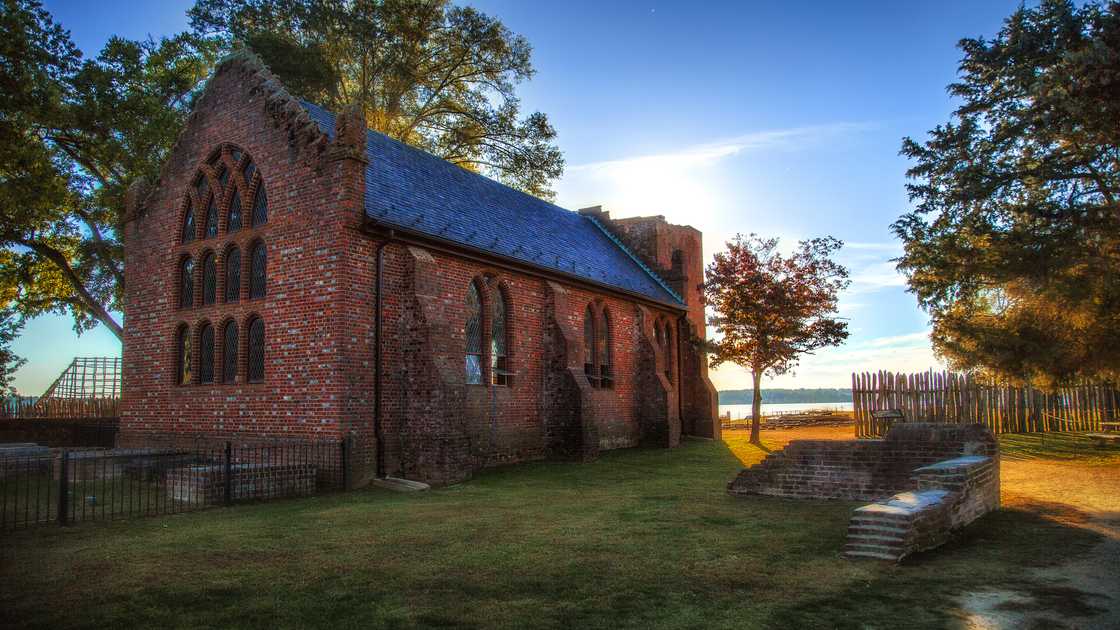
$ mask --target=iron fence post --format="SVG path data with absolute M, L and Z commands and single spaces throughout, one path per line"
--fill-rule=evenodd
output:
M 232 502 L 232 444 L 228 440 L 225 445 L 224 470 L 224 485 L 225 503 L 228 507 Z
M 63 450 L 60 456 L 60 467 L 57 517 L 59 525 L 64 526 L 68 525 L 69 483 L 68 485 L 69 451 Z

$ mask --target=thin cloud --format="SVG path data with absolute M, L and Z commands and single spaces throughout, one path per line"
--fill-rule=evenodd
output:
M 568 172 L 597 171 L 611 171 L 639 166 L 663 166 L 669 164 L 686 167 L 706 164 L 742 153 L 765 149 L 785 149 L 801 147 L 809 143 L 817 142 L 856 132 L 866 131 L 876 126 L 870 123 L 854 123 L 842 122 L 838 123 L 753 132 L 713 142 L 696 145 L 665 153 L 637 156 L 576 165 L 568 167 Z

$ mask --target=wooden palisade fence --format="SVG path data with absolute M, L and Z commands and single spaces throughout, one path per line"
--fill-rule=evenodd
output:
M 1120 402 L 1120 392 L 1111 384 L 1083 384 L 1065 387 L 1051 392 L 996 383 L 970 375 L 932 371 L 915 374 L 881 372 L 853 374 L 852 384 L 853 406 L 857 436 L 862 437 L 881 435 L 886 426 L 872 416 L 872 411 L 901 410 L 907 421 L 986 424 L 994 433 L 1017 433 L 1059 431 L 1096 431 L 1100 429 L 1100 422 L 1114 419 Z

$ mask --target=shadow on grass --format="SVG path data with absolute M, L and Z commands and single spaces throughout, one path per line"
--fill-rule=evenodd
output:
M 853 560 L 853 565 L 871 565 L 871 578 L 777 611 L 768 623 L 774 627 L 885 628 L 930 628 L 951 627 L 963 614 L 951 603 L 961 595 L 995 589 L 1016 591 L 1028 599 L 1019 604 L 1033 611 L 1082 616 L 1095 614 L 1102 611 L 1090 602 L 1098 596 L 1064 585 L 1044 582 L 1027 569 L 1057 566 L 1086 553 L 1102 540 L 1102 535 L 1074 525 L 1087 519 L 1086 515 L 1065 505 L 1044 503 L 1024 503 L 986 515 L 937 549 L 910 556 L 900 565 Z
M 1120 445 L 1097 446 L 1093 440 L 1082 433 L 1062 433 L 1052 432 L 1045 433 L 1001 434 L 999 438 L 1001 457 L 1011 460 L 1044 459 L 1055 460 L 1075 460 L 1081 463 L 1109 463 L 1120 461 Z

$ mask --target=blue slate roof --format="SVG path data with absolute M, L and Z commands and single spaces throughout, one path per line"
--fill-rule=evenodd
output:
M 679 306 L 684 302 L 651 270 L 595 220 L 528 195 L 374 131 L 367 132 L 368 167 L 366 173 L 365 210 L 368 217 L 382 224 L 414 231 L 511 258 L 548 270 L 557 271 L 639 294 L 656 301 Z M 335 126 L 335 115 L 309 102 L 302 102 L 312 119 L 333 139 Z

